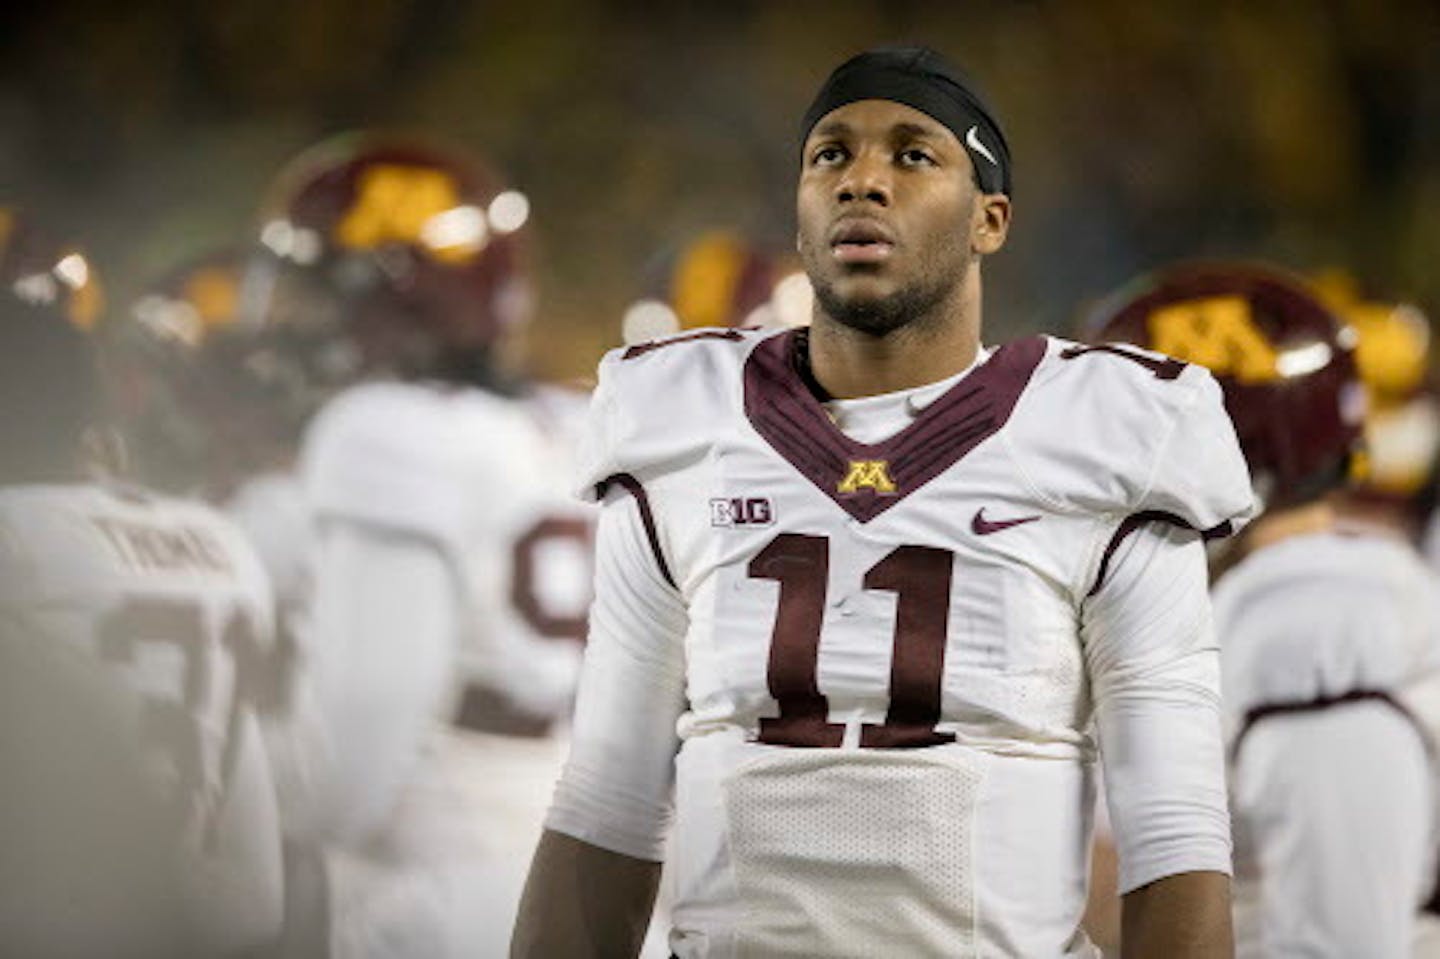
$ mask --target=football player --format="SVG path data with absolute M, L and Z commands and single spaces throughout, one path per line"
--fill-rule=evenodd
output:
M 531 310 L 525 252 L 528 201 L 462 150 L 410 137 L 363 133 L 328 142 L 302 155 L 283 173 L 260 232 L 265 254 L 247 275 L 245 296 L 268 324 L 302 330 L 318 347 L 309 368 L 334 380 L 362 379 L 327 402 L 305 434 L 298 473 L 314 531 L 310 645 L 319 650 L 315 678 L 335 760 L 320 800 L 329 847 L 337 955 L 489 955 L 504 951 L 525 870 L 563 753 L 554 734 L 572 699 L 590 587 L 590 523 L 586 510 L 565 496 L 571 445 L 559 407 L 532 401 L 511 373 L 511 343 Z
M 10 637 L 100 668 L 99 678 L 77 676 L 76 692 L 97 682 L 114 691 L 116 728 L 91 727 L 109 743 L 133 736 L 162 805 L 173 853 L 182 955 L 231 955 L 272 945 L 280 929 L 283 888 L 275 792 L 256 717 L 272 702 L 273 611 L 264 571 L 237 529 L 206 507 L 95 478 L 91 468 L 102 430 L 99 372 L 86 329 L 93 324 L 93 270 L 79 251 L 49 242 L 20 218 L 0 213 L 0 382 L 10 415 L 0 431 L 0 613 Z M 53 901 L 47 914 L 67 937 L 95 917 L 65 915 Z M 75 714 L 94 723 L 100 706 L 75 702 Z M 136 821 L 121 797 L 114 829 Z M 58 797 L 53 810 L 62 817 L 77 808 L 72 797 Z M 94 955 L 129 954 L 107 942 Z M 37 871 L 76 854 L 61 850 Z M 27 895 L 4 896 L 7 910 L 26 900 Z M 29 954 L 72 954 L 58 945 Z M 141 867 L 132 879 L 141 887 L 150 880 Z M 76 789 L 91 781 L 84 769 L 76 777 Z M 119 780 L 116 789 L 125 798 L 128 780 Z M 114 876 L 114 862 L 96 868 Z M 93 832 L 77 828 L 76 842 Z M 74 741 L 73 730 L 56 741 Z M 7 725 L 28 719 L 7 716 Z
M 1440 406 L 1429 378 L 1431 327 L 1426 315 L 1414 305 L 1373 300 L 1362 297 L 1352 276 L 1338 271 L 1328 271 L 1313 279 L 1311 284 L 1325 305 L 1356 334 L 1355 363 L 1367 395 L 1362 471 L 1336 501 L 1347 523 L 1384 525 L 1411 539 L 1419 541 L 1432 504 L 1435 467 L 1440 447 Z
M 615 351 L 601 363 L 584 484 L 601 503 L 595 600 L 569 759 L 533 865 L 511 955 L 632 956 L 650 909 L 670 821 L 671 951 L 678 956 L 1076 956 L 1094 953 L 1080 929 L 1097 744 L 1104 760 L 1118 843 L 1127 940 L 1137 955 L 1228 955 L 1230 847 L 1219 714 L 1218 654 L 1211 634 L 1203 539 L 1233 532 L 1253 507 L 1247 472 L 1215 382 L 1203 368 L 1132 348 L 1097 349 L 1040 336 L 989 349 L 980 344 L 982 260 L 1003 247 L 1010 223 L 1010 155 L 997 120 L 956 71 L 932 50 L 884 48 L 859 55 L 835 70 L 805 115 L 797 200 L 800 251 L 817 298 L 809 330 L 703 330 Z
M 1409 956 L 1417 911 L 1431 885 L 1435 815 L 1432 726 L 1415 707 L 1440 668 L 1440 601 L 1434 581 L 1404 532 L 1393 525 L 1351 522 L 1335 509 L 1335 492 L 1345 484 L 1359 451 L 1365 404 L 1355 356 L 1356 336 L 1301 283 L 1268 269 L 1222 262 L 1173 266 L 1136 282 L 1099 307 L 1091 322 L 1095 337 L 1138 344 L 1207 366 L 1221 384 L 1265 511 L 1234 544 L 1214 591 L 1216 631 L 1221 641 L 1232 802 L 1237 842 L 1237 933 L 1241 955 Z

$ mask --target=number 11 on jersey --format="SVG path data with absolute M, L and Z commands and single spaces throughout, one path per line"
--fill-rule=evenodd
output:
M 953 742 L 955 735 L 934 730 L 940 715 L 954 554 L 934 547 L 899 546 L 864 574 L 863 588 L 896 593 L 896 617 L 893 634 L 888 708 L 884 724 L 864 724 L 859 745 L 874 748 L 917 748 Z M 749 577 L 779 581 L 780 595 L 771 641 L 767 673 L 768 689 L 779 705 L 780 717 L 760 719 L 759 742 L 796 747 L 839 747 L 843 741 L 844 725 L 828 722 L 829 702 L 818 686 L 817 671 L 829 575 L 829 539 L 822 536 L 788 533 L 778 535 L 748 564 Z

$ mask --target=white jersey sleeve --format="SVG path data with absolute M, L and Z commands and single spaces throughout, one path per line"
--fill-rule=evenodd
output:
M 1110 818 L 1120 862 L 1119 891 L 1123 894 L 1164 876 L 1191 871 L 1230 872 L 1230 845 L 1220 715 L 1218 650 L 1211 625 L 1204 550 L 1196 533 L 1166 524 L 1149 524 L 1119 545 L 1107 583 L 1084 607 L 1083 635 L 1093 694 Z
M 547 821 L 548 828 L 632 857 L 660 861 L 669 819 L 675 755 L 679 742 L 675 726 L 684 706 L 685 677 L 683 644 L 688 617 L 678 592 L 667 581 L 649 542 L 645 502 L 618 486 L 612 488 L 602 509 L 597 542 L 596 594 L 572 734 L 571 752 Z
M 1074 588 L 1081 599 L 1082 635 L 1107 789 L 1107 804 L 1119 856 L 1121 893 L 1174 873 L 1202 870 L 1231 871 L 1220 712 L 1218 652 L 1211 625 L 1203 538 L 1232 534 L 1256 512 L 1248 471 L 1218 386 L 1206 369 L 1132 347 L 1071 347 L 1059 351 L 1062 362 L 1051 366 L 1044 401 L 1083 430 L 1060 444 L 1034 444 L 1047 458 L 1018 457 L 1034 483 L 1062 508 L 1089 512 L 1097 516 L 1090 564 Z
M 342 839 L 364 838 L 390 814 L 405 782 L 409 780 L 443 704 L 447 703 L 458 625 L 452 575 L 441 555 L 418 540 L 350 524 L 337 524 L 320 534 L 316 557 L 324 572 L 318 579 L 310 626 L 329 648 L 315 658 L 313 678 L 319 709 L 332 748 L 325 781 L 316 789 L 325 834 Z

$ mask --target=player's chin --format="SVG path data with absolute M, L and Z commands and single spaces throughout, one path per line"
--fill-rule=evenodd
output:
M 858 306 L 878 304 L 897 293 L 898 285 L 887 270 L 871 268 L 852 268 L 844 271 L 833 280 L 831 288 L 836 298 Z

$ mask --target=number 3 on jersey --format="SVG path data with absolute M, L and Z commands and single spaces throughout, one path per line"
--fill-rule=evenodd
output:
M 935 548 L 909 545 L 897 547 L 863 576 L 863 588 L 897 594 L 889 687 L 890 703 L 883 725 L 864 724 L 859 745 L 877 748 L 917 748 L 953 742 L 955 735 L 934 730 L 941 714 L 942 685 L 954 554 Z M 767 675 L 769 691 L 779 704 L 780 717 L 760 719 L 759 742 L 796 747 L 839 747 L 846 727 L 828 721 L 828 699 L 818 688 L 817 668 L 829 573 L 829 541 L 826 537 L 787 533 L 777 536 L 748 565 L 750 578 L 776 580 L 780 585 L 780 597 L 771 642 Z
M 181 820 L 201 822 L 203 848 L 209 851 L 216 842 L 219 819 L 235 773 L 241 727 L 248 710 L 267 701 L 267 661 L 254 624 L 245 610 L 235 609 L 226 618 L 217 635 L 207 622 L 204 609 L 189 600 L 142 596 L 130 598 L 104 616 L 99 629 L 100 650 L 106 660 L 121 665 L 130 664 L 143 646 L 162 646 L 177 650 L 181 665 L 180 702 L 151 698 L 142 719 L 146 739 L 171 759 L 176 777 L 174 800 Z M 211 693 L 211 675 L 219 652 L 229 653 L 234 673 L 228 700 L 223 706 L 224 724 L 213 782 L 206 775 L 205 715 Z

